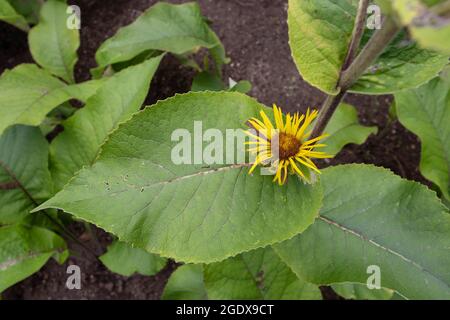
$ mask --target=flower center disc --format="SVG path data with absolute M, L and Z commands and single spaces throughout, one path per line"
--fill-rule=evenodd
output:
M 301 142 L 294 136 L 290 134 L 282 133 L 280 133 L 278 137 L 279 147 L 279 156 L 281 160 L 286 160 L 296 155 L 299 151 L 301 146 Z

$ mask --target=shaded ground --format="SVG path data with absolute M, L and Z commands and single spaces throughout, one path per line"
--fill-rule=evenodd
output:
M 232 62 L 226 67 L 224 76 L 239 80 L 250 80 L 254 86 L 250 94 L 266 105 L 276 103 L 286 111 L 304 111 L 309 107 L 319 107 L 324 98 L 323 94 L 302 81 L 290 56 L 288 41 L 286 19 L 287 0 L 199 0 L 203 12 L 212 22 L 212 27 L 218 34 L 223 43 Z M 126 278 L 111 273 L 83 249 L 73 244 L 74 256 L 63 267 L 51 261 L 38 273 L 6 291 L 3 298 L 11 299 L 158 299 L 169 275 L 175 267 L 172 263 L 155 277 L 137 276 Z M 371 136 L 364 145 L 348 145 L 330 164 L 358 162 L 370 163 L 388 168 L 405 178 L 427 183 L 419 173 L 420 147 L 419 140 L 397 122 L 388 123 L 388 110 L 391 98 L 387 96 L 375 97 L 352 95 L 346 99 L 358 108 L 360 119 L 363 124 L 379 126 L 379 134 Z M 67 1 L 80 6 L 82 20 L 80 58 L 76 68 L 76 81 L 83 81 L 89 79 L 89 69 L 95 66 L 94 55 L 99 45 L 121 27 L 130 23 L 142 12 L 156 2 L 152 0 L 118 0 L 112 1 L 90 0 Z M 152 83 L 152 87 L 145 103 L 149 104 L 178 92 L 184 92 L 189 90 L 193 75 L 192 71 L 183 67 L 172 57 L 166 57 Z M 23 62 L 32 62 L 27 45 L 26 34 L 12 27 L 0 22 L 0 72 Z M 67 264 L 79 264 L 83 273 L 83 290 L 66 290 L 65 285 Z M 73 230 L 88 247 L 96 248 L 95 242 L 77 224 Z M 110 240 L 108 235 L 97 229 L 100 246 L 97 251 L 103 251 Z M 328 289 L 323 293 L 328 299 L 337 298 Z M 175 4 L 187 1 L 167 1 Z

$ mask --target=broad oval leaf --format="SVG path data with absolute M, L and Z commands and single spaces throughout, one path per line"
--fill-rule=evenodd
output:
M 117 128 L 119 123 L 129 119 L 131 115 L 139 110 L 143 103 L 148 92 L 151 80 L 158 67 L 162 56 L 149 60 L 139 65 L 128 68 L 107 79 L 98 91 L 89 99 L 84 107 L 63 123 L 64 131 L 53 140 L 50 150 L 50 160 L 52 176 L 55 182 L 56 190 L 60 190 L 75 173 L 84 166 L 91 165 L 98 154 L 100 147 L 105 141 L 110 132 Z
M 187 264 L 179 267 L 172 273 L 164 289 L 161 299 L 166 300 L 206 300 L 207 296 L 204 283 L 203 266 L 199 264 Z
M 289 41 L 293 57 L 299 71 L 304 80 L 328 94 L 334 95 L 338 93 L 337 85 L 340 77 L 340 72 L 345 60 L 350 42 L 356 14 L 356 5 L 357 1 L 351 0 L 289 0 L 288 18 L 289 36 Z
M 24 218 L 31 210 L 44 201 L 51 197 L 53 193 L 52 183 L 50 173 L 48 167 L 48 144 L 38 128 L 19 125 L 10 128 L 3 133 L 0 138 L 0 224 L 12 224 Z
M 225 164 L 206 164 L 202 161 L 194 162 L 199 164 L 176 164 L 171 156 L 175 146 L 183 142 L 194 146 L 194 157 L 200 157 L 210 144 L 202 140 L 202 133 L 209 129 L 225 140 L 226 130 L 241 132 L 249 118 L 255 116 L 265 107 L 249 97 L 239 93 L 223 92 L 198 92 L 175 96 L 144 110 L 113 132 L 104 146 L 98 160 L 92 167 L 81 170 L 77 176 L 68 183 L 62 191 L 37 210 L 52 207 L 62 209 L 78 217 L 91 222 L 116 235 L 122 240 L 153 253 L 185 262 L 204 263 L 219 261 L 239 253 L 288 239 L 303 231 L 314 221 L 321 204 L 321 189 L 319 185 L 307 185 L 293 176 L 282 189 L 272 182 L 273 176 L 247 175 L 247 165 L 232 158 Z M 243 141 L 235 143 L 237 139 L 231 139 L 230 145 L 225 143 L 216 149 L 217 154 L 227 154 L 226 147 L 244 149 Z
M 322 296 L 318 286 L 307 282 L 298 278 L 280 258 L 276 255 L 272 248 L 268 247 L 267 248 L 255 250 L 223 261 L 204 266 L 205 274 L 205 285 L 209 299 L 244 300 L 258 300 L 262 299 L 269 300 L 321 300 Z
M 156 255 L 149 253 L 142 249 L 138 248 L 134 248 L 124 242 L 116 241 L 108 247 L 107 252 L 101 256 L 99 258 L 106 267 L 113 272 L 125 276 L 130 276 L 136 273 L 149 276 L 155 275 L 157 273 L 166 265 L 167 260 Z
M 421 141 L 421 154 L 420 169 L 422 174 L 437 185 L 447 199 L 450 199 L 450 127 L 449 123 L 450 119 L 450 83 L 438 77 L 422 87 L 415 89 L 398 93 L 395 95 L 396 103 L 396 111 L 400 122 L 408 129 L 417 135 Z
M 68 15 L 66 12 L 67 8 L 67 4 L 54 0 L 49 0 L 42 5 L 39 23 L 29 31 L 29 44 L 31 53 L 35 61 L 53 74 L 65 80 L 70 83 L 74 83 L 73 69 L 77 60 L 77 50 L 79 46 L 79 34 L 77 29 L 69 29 L 67 25 Z
M 323 170 L 321 180 L 324 190 L 324 201 L 318 220 L 308 230 L 292 239 L 275 246 L 275 250 L 296 274 L 308 281 L 318 284 L 330 284 L 338 282 L 366 283 L 369 276 L 367 272 L 369 266 L 376 266 L 380 267 L 381 287 L 393 288 L 408 299 L 449 299 L 450 270 L 450 214 L 433 192 L 418 183 L 401 179 L 387 170 L 367 165 L 344 165 Z
M 54 233 L 46 229 L 38 227 L 28 227 L 16 225 L 14 226 L 0 227 L 0 292 L 31 275 L 36 272 L 52 257 L 60 263 L 64 262 L 68 255 L 67 247 L 63 239 Z
M 198 4 L 193 2 L 177 5 L 161 2 L 159 2 L 146 11 L 135 21 L 131 24 L 120 29 L 117 34 L 105 41 L 100 47 L 96 53 L 96 60 L 100 68 L 112 64 L 129 60 L 148 50 L 155 50 L 169 52 L 176 54 L 183 54 L 195 51 L 202 47 L 210 49 L 213 56 L 217 62 L 224 62 L 225 58 L 225 53 L 222 45 L 216 34 L 212 31 L 202 16 Z
M 48 72 L 33 64 L 21 64 L 13 69 L 4 71 L 0 78 L 0 134 L 8 127 L 15 124 L 23 124 L 36 126 L 40 124 L 49 112 L 64 102 L 73 98 L 84 100 L 95 92 L 103 81 L 99 80 L 90 81 L 79 84 L 68 86 L 58 79 L 54 77 Z

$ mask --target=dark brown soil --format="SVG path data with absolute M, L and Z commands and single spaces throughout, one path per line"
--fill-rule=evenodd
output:
M 286 111 L 304 111 L 309 107 L 319 107 L 325 96 L 302 80 L 291 58 L 288 42 L 286 19 L 287 0 L 199 0 L 203 12 L 212 22 L 212 26 L 223 42 L 232 61 L 225 69 L 224 77 L 239 80 L 250 80 L 254 86 L 250 94 L 266 105 L 276 103 Z M 2 298 L 11 299 L 158 299 L 168 277 L 175 267 L 172 263 L 155 277 L 147 277 L 138 275 L 127 278 L 110 273 L 102 264 L 77 245 L 71 244 L 75 255 L 61 267 L 51 260 L 41 271 L 6 291 Z M 345 99 L 357 107 L 362 124 L 379 126 L 379 133 L 360 146 L 348 145 L 335 159 L 321 165 L 358 162 L 369 163 L 388 168 L 405 178 L 427 183 L 418 170 L 420 155 L 420 145 L 418 139 L 395 121 L 391 123 L 388 116 L 388 109 L 392 98 L 388 96 L 375 97 L 352 95 Z M 94 54 L 99 45 L 121 27 L 130 23 L 142 12 L 157 1 L 151 0 L 117 0 L 113 1 L 91 0 L 67 1 L 80 6 L 82 20 L 80 58 L 76 68 L 76 80 L 81 81 L 89 79 L 89 69 L 95 66 Z M 167 56 L 154 79 L 146 102 L 150 104 L 175 93 L 188 91 L 194 74 L 191 70 L 181 66 L 173 57 Z M 26 34 L 12 27 L 0 22 L 0 72 L 24 62 L 33 62 L 28 50 Z M 65 286 L 67 264 L 79 264 L 83 273 L 82 290 L 67 290 Z M 95 242 L 87 236 L 79 226 L 75 224 L 74 230 L 89 247 L 96 248 Z M 103 251 L 110 240 L 108 235 L 97 229 L 100 245 L 99 251 Z M 338 298 L 330 289 L 323 288 L 323 294 L 328 299 Z M 188 2 L 179 0 L 167 2 L 177 3 Z

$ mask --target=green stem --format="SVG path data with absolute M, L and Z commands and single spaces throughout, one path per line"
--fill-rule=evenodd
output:
M 386 17 L 383 22 L 381 29 L 377 30 L 370 40 L 355 59 L 351 63 L 347 69 L 342 69 L 338 86 L 340 90 L 339 94 L 335 96 L 328 96 L 324 102 L 312 133 L 311 138 L 319 137 L 322 134 L 336 109 L 345 96 L 347 92 L 351 87 L 361 76 L 384 50 L 401 29 L 391 17 Z M 361 35 L 358 33 L 353 35 L 353 38 L 357 38 Z M 354 31 L 362 30 L 355 26 Z M 361 20 L 358 20 L 354 23 L 361 24 Z M 360 10 L 364 7 L 360 4 Z
M 353 61 L 356 55 L 360 45 L 363 36 L 367 18 L 367 9 L 369 5 L 369 0 L 360 0 L 358 8 L 356 18 L 352 35 L 352 39 L 349 48 L 342 70 L 346 70 L 350 65 Z
M 343 99 L 346 93 L 345 91 L 341 91 L 337 96 L 328 95 L 326 99 L 321 107 L 320 112 L 315 125 L 311 134 L 311 138 L 317 137 L 321 135 L 325 129 L 332 116 Z
M 401 29 L 401 27 L 397 24 L 393 18 L 388 16 L 384 20 L 381 29 L 377 30 L 363 49 L 347 70 L 343 72 L 339 85 L 342 90 L 348 90 L 363 74 L 383 51 L 387 45 L 391 42 Z

